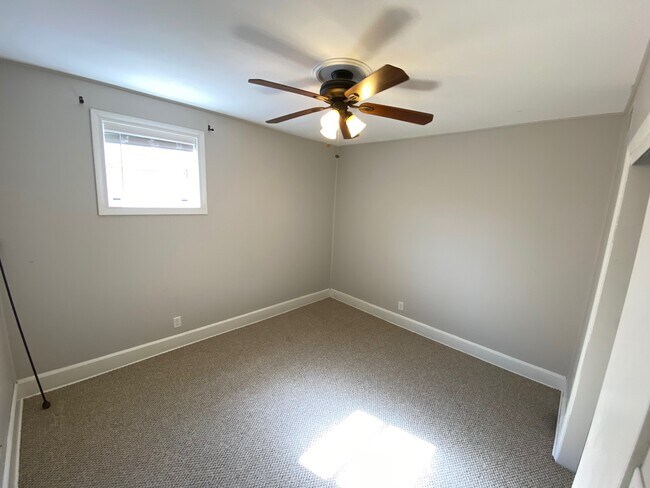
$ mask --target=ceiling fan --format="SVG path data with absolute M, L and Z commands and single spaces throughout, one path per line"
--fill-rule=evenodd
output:
M 319 94 L 285 85 L 260 79 L 248 79 L 250 83 L 306 96 L 326 103 L 328 106 L 311 108 L 272 119 L 265 122 L 273 124 L 282 122 L 306 115 L 326 110 L 328 111 L 321 119 L 322 130 L 321 134 L 329 139 L 336 139 L 339 128 L 344 139 L 351 139 L 357 137 L 366 125 L 355 115 L 351 113 L 350 109 L 357 109 L 364 114 L 384 117 L 421 125 L 425 125 L 431 122 L 433 118 L 432 114 L 390 106 L 371 103 L 360 103 L 376 94 L 409 80 L 408 75 L 400 68 L 390 65 L 385 65 L 357 82 L 354 81 L 355 74 L 353 69 L 338 68 L 331 71 L 331 78 L 322 83 Z

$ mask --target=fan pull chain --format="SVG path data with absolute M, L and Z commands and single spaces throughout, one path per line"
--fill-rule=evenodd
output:
M 335 158 L 338 159 L 340 158 L 339 150 L 340 152 L 340 130 L 338 130 L 337 133 L 337 140 Z

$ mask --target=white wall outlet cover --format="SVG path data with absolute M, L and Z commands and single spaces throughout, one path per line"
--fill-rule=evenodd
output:
M 173 318 L 173 324 L 174 328 L 176 328 L 181 327 L 182 323 L 181 316 L 178 316 Z
M 404 302 L 402 301 L 398 301 L 398 310 L 403 311 L 404 309 Z

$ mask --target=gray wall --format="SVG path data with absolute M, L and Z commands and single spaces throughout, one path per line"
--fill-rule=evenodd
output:
M 329 287 L 332 219 L 335 167 L 333 153 L 323 145 L 209 112 L 194 109 L 78 79 L 7 62 L 0 62 L 0 247 L 13 288 L 14 296 L 39 369 L 49 370 L 96 357 L 238 315 Z M 211 123 L 217 130 L 206 135 L 208 215 L 152 216 L 97 216 L 90 129 L 90 107 L 203 130 Z M 24 356 L 16 354 L 18 378 L 30 375 Z M 183 317 L 183 329 L 172 329 L 172 316 Z M 15 332 L 11 336 L 14 349 L 20 349 Z M 77 103 L 78 94 L 85 97 L 86 105 Z
M 5 321 L 4 321 L 2 304 L 0 299 L 0 444 L 0 483 L 3 478 L 4 472 L 4 464 L 6 453 L 6 442 L 8 434 L 8 427 L 12 402 L 13 390 L 16 378 L 11 355 Z M 0 283 L 0 298 L 4 295 L 3 285 Z
M 617 168 L 617 150 L 623 115 L 609 115 L 487 130 L 468 133 L 346 147 L 339 164 L 337 187 L 334 258 L 332 288 L 396 312 L 398 299 L 405 301 L 404 315 L 540 367 L 566 375 L 583 326 L 607 215 L 608 203 Z

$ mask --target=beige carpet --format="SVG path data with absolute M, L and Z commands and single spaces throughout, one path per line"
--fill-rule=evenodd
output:
M 551 452 L 559 393 L 550 389 L 423 338 L 333 300 L 328 299 L 257 324 L 216 337 L 50 393 L 52 408 L 43 412 L 37 397 L 25 401 L 20 456 L 20 487 L 373 487 L 570 487 L 573 475 L 552 461 Z

